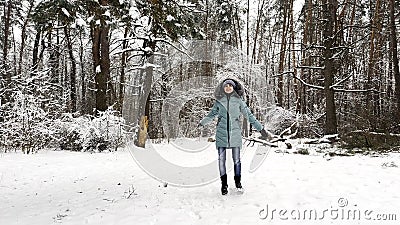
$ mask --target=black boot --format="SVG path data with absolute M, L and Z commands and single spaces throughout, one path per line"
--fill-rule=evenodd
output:
M 241 189 L 242 188 L 241 181 L 241 176 L 234 176 L 235 184 L 236 188 Z
M 226 173 L 225 175 L 224 175 L 220 177 L 221 179 L 221 185 L 222 183 L 221 189 L 221 193 L 222 195 L 226 195 L 228 192 L 227 177 Z

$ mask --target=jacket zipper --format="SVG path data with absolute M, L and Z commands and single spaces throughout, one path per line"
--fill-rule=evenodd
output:
M 230 121 L 229 112 L 229 108 L 230 96 L 227 96 L 227 101 L 228 99 L 227 104 L 227 127 L 228 143 L 228 147 L 230 147 Z

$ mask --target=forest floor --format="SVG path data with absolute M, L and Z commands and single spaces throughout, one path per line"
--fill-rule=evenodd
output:
M 400 153 L 392 153 L 377 155 L 366 155 L 358 154 L 349 157 L 329 156 L 325 154 L 317 154 L 304 155 L 271 151 L 262 165 L 253 173 L 248 172 L 249 158 L 242 159 L 242 181 L 245 191 L 243 195 L 237 195 L 231 192 L 226 196 L 220 195 L 220 182 L 216 181 L 206 185 L 189 188 L 166 185 L 152 178 L 137 165 L 126 148 L 117 151 L 91 154 L 87 153 L 48 150 L 29 155 L 18 153 L 0 153 L 0 224 L 8 225 L 21 224 L 25 225 L 70 224 L 119 224 L 252 224 L 397 224 L 400 219 Z M 228 174 L 229 187 L 233 187 L 233 171 Z M 249 149 L 250 154 L 255 149 Z

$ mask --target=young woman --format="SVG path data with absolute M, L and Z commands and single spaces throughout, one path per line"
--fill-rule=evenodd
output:
M 243 89 L 240 83 L 233 79 L 226 79 L 219 84 L 215 92 L 215 96 L 216 100 L 211 110 L 206 117 L 201 120 L 199 126 L 203 126 L 212 121 L 216 117 L 218 117 L 218 121 L 216 131 L 216 147 L 218 151 L 219 169 L 222 186 L 221 187 L 221 191 L 222 195 L 226 195 L 228 191 L 227 179 L 225 161 L 226 163 L 226 149 L 232 149 L 232 154 L 234 165 L 234 179 L 236 188 L 240 189 L 242 188 L 241 181 L 241 171 L 240 150 L 242 146 L 242 132 L 240 115 L 243 115 L 251 124 L 254 127 L 260 132 L 263 138 L 267 138 L 267 133 L 259 121 L 254 116 L 244 101 L 242 96 L 243 94 Z

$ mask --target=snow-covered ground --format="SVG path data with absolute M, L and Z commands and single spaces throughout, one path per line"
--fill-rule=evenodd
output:
M 220 181 L 203 186 L 188 188 L 176 187 L 160 183 L 141 170 L 132 158 L 128 150 L 121 150 L 116 152 L 91 154 L 63 151 L 44 151 L 31 155 L 24 155 L 20 153 L 0 154 L 0 225 L 24 224 L 31 225 L 64 224 L 185 224 L 343 224 L 397 224 L 400 219 L 400 167 L 400 154 L 394 153 L 377 157 L 358 155 L 350 157 L 325 157 L 321 154 L 302 155 L 294 154 L 285 154 L 271 151 L 259 169 L 252 173 L 248 172 L 248 168 L 254 148 L 249 148 L 242 161 L 243 186 L 246 192 L 242 195 L 235 195 L 232 191 L 226 196 L 220 196 Z M 233 175 L 231 170 L 228 177 L 229 186 L 233 187 Z

